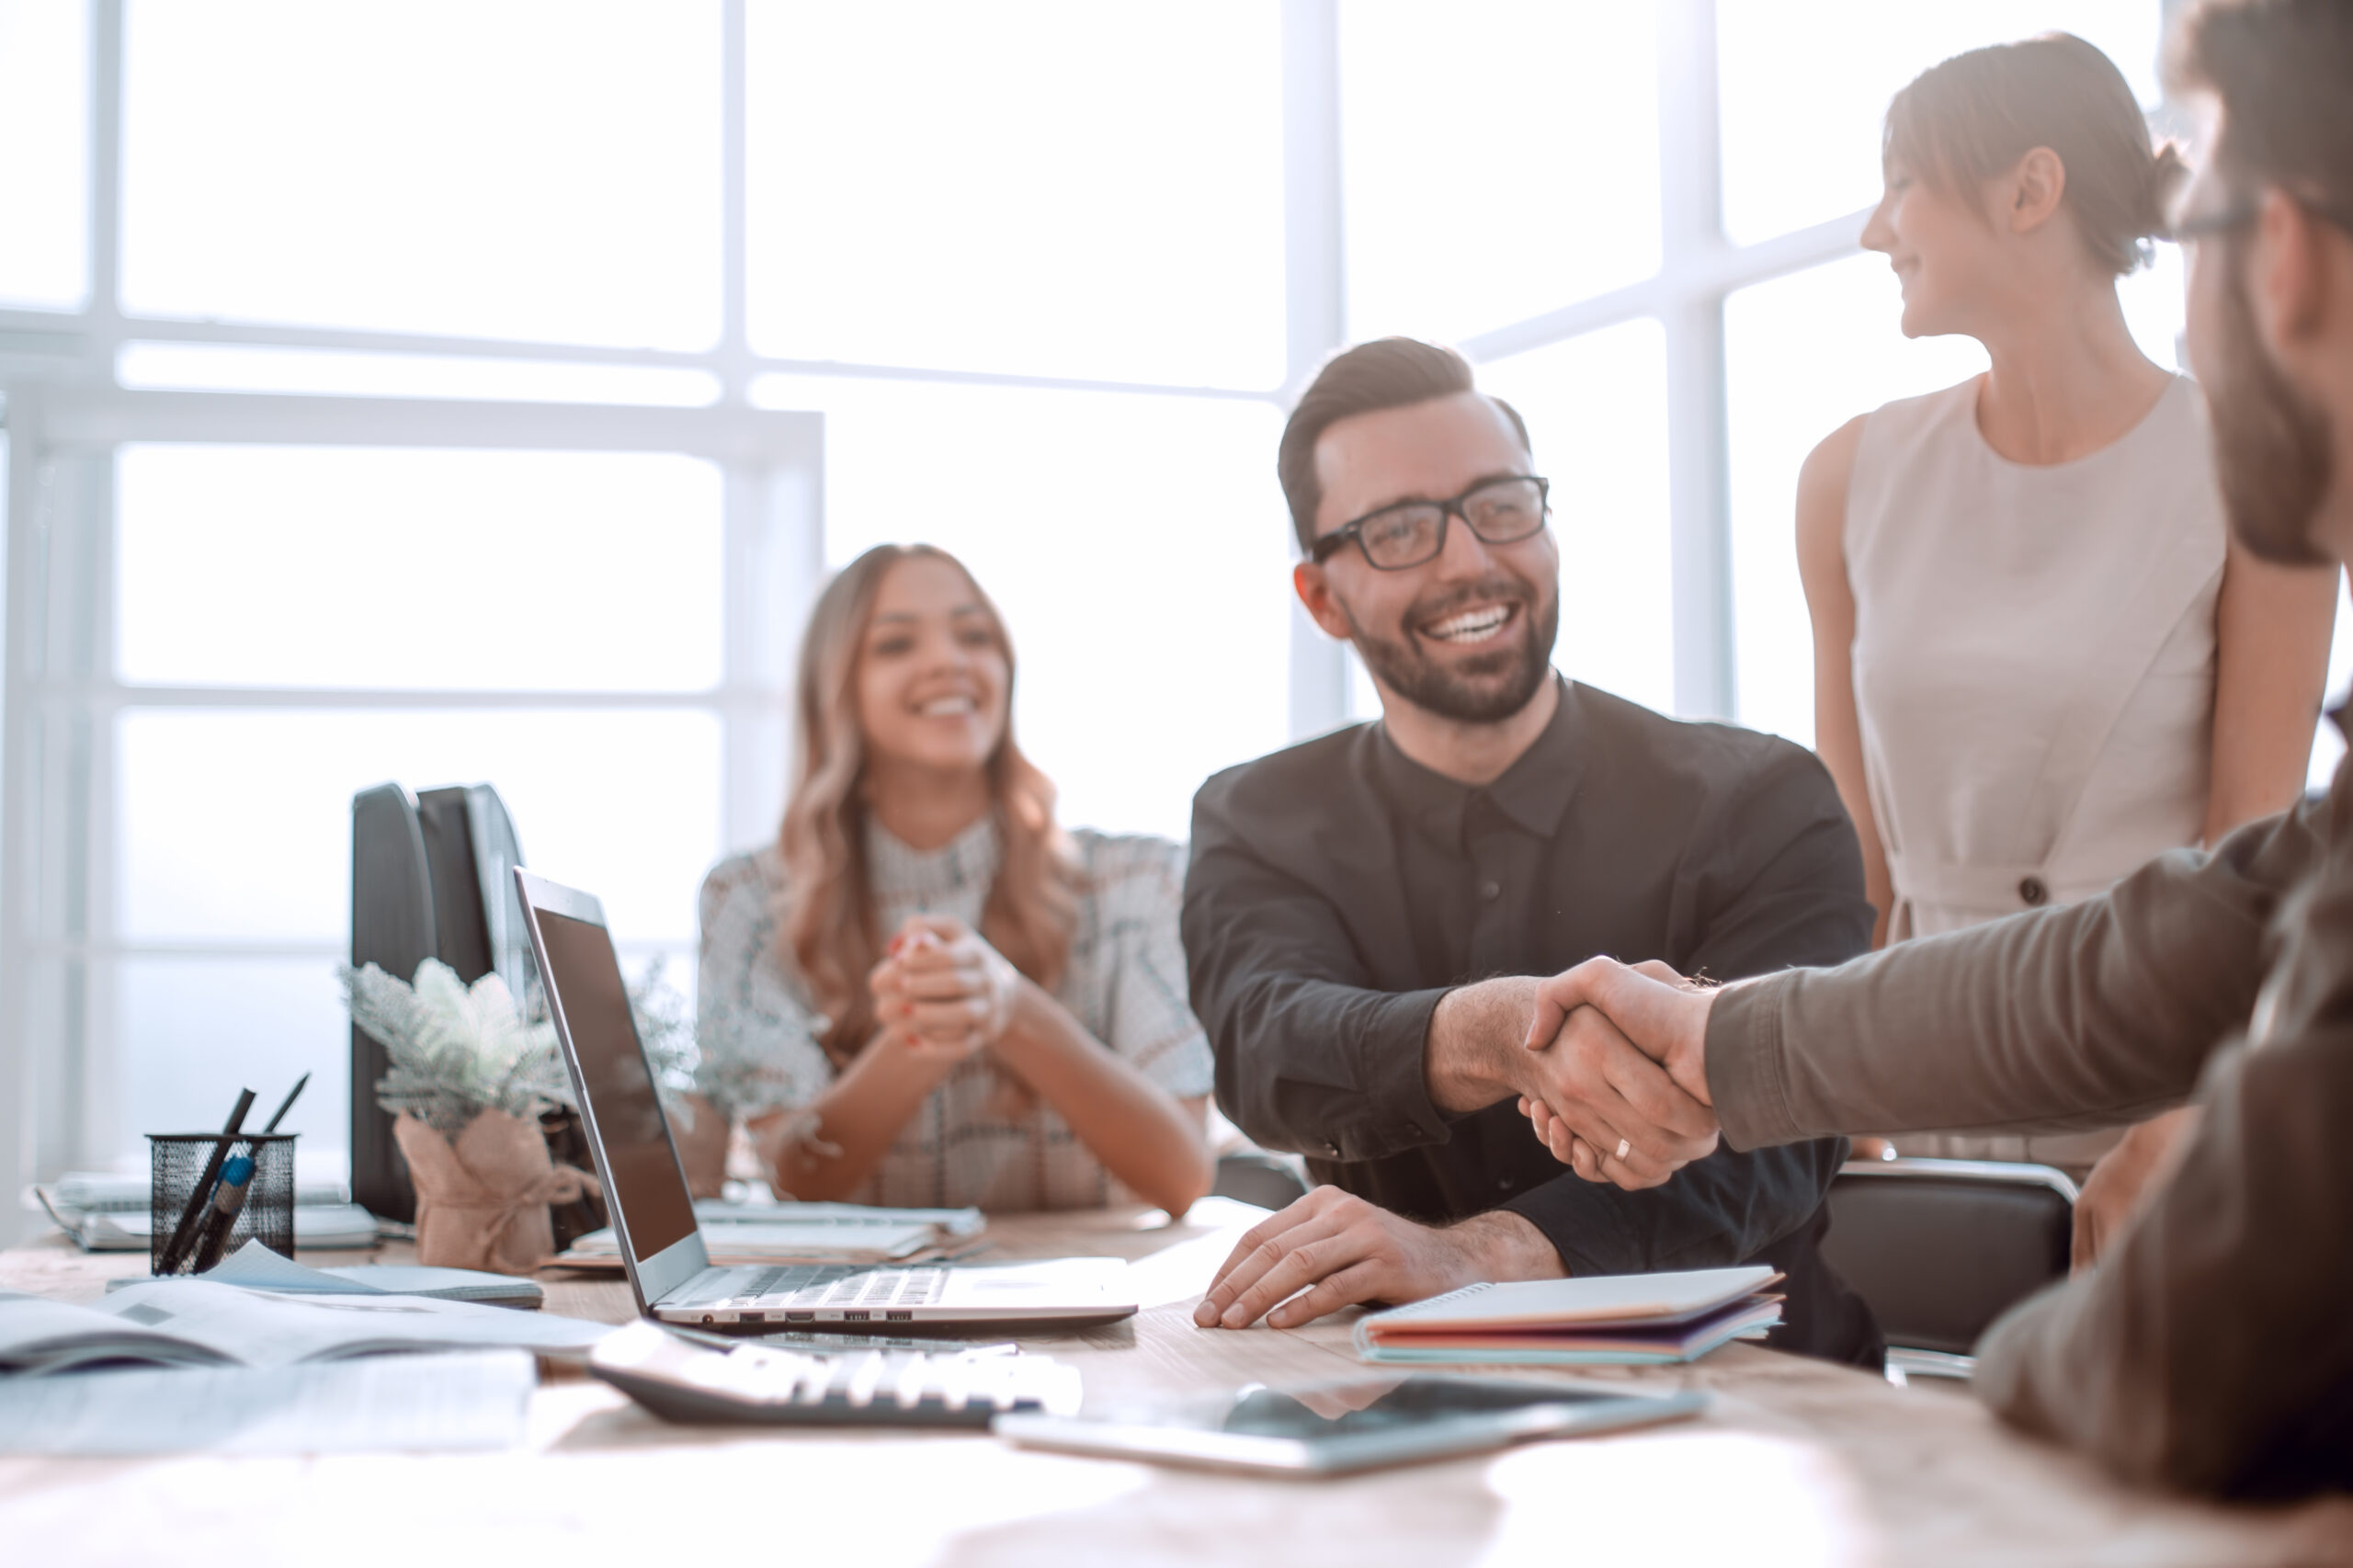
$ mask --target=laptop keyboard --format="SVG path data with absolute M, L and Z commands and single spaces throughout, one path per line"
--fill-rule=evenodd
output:
M 825 1309 L 877 1310 L 926 1305 L 937 1301 L 945 1289 L 947 1270 L 937 1267 L 864 1269 L 842 1266 L 791 1265 L 765 1267 L 749 1276 L 740 1288 L 716 1305 L 772 1311 Z

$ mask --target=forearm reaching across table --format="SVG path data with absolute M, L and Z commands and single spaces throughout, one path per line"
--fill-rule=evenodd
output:
M 2325 835 L 2336 798 L 2234 834 L 2211 858 L 2179 852 L 2152 863 L 2101 900 L 1904 946 L 1852 965 L 1698 994 L 1608 963 L 1582 966 L 1540 989 L 1556 1011 L 1586 1006 L 1608 1016 L 1586 1026 L 1664 1060 L 1677 1082 L 1708 1097 L 1736 1145 L 1855 1127 L 2080 1127 L 2134 1119 L 2197 1094 L 2205 1109 L 2171 1179 L 2092 1270 L 2029 1300 L 1995 1324 L 1980 1344 L 1976 1390 L 2006 1419 L 2078 1446 L 2126 1478 L 2202 1491 L 2300 1491 L 2353 1481 L 2353 1251 L 2321 1241 L 2353 1232 L 2353 874 L 2330 863 Z M 1560 1119 L 1534 1106 L 1540 1126 L 1565 1138 Z M 2293 913 L 2270 936 L 2292 889 Z

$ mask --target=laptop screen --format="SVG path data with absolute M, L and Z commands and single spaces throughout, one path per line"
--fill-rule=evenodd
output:
M 695 1231 L 697 1219 L 640 1041 L 614 949 L 605 927 L 541 908 L 534 910 L 547 963 L 546 983 L 560 1005 L 583 1080 L 586 1117 L 601 1144 L 609 1181 L 606 1200 L 618 1210 L 621 1238 L 639 1262 L 654 1256 Z

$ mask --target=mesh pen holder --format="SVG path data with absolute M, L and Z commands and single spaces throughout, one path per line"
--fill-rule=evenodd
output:
M 215 1245 L 205 1247 L 199 1240 L 216 1229 L 201 1216 L 170 1273 L 198 1273 L 200 1260 L 210 1266 L 227 1258 L 251 1239 L 289 1259 L 294 1253 L 295 1133 L 254 1133 L 226 1139 L 228 1155 L 248 1157 L 254 1165 L 241 1204 Z M 151 1274 L 165 1274 L 164 1260 L 189 1199 L 224 1140 L 217 1133 L 151 1134 Z M 216 1176 L 205 1215 L 218 1212 L 222 1182 Z

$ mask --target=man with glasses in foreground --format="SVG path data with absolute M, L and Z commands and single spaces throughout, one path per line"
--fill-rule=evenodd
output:
M 2071 1130 L 2134 1121 L 2195 1097 L 2204 1114 L 2097 1267 L 2014 1308 L 1979 1344 L 1975 1390 L 2005 1420 L 2078 1447 L 2125 1478 L 2204 1492 L 2275 1494 L 2353 1487 L 2353 758 L 2322 798 L 2231 834 L 2210 854 L 2170 852 L 2099 898 L 1896 948 L 1846 967 L 1709 990 L 1596 960 L 1547 983 L 1530 1046 L 1633 1087 L 1608 1104 L 1541 1093 L 1526 1107 L 1562 1160 L 1611 1183 L 1652 1179 L 1602 1149 L 1687 1147 L 1692 1109 L 1719 1118 L 1728 1145 L 1754 1149 L 1848 1129 Z M 2175 230 L 2189 245 L 2188 355 L 2209 398 L 2219 481 L 2234 533 L 2256 555 L 2291 565 L 2353 562 L 2353 4 L 2346 0 L 2209 0 L 2180 22 L 2175 75 L 2207 112 L 2209 163 L 2185 195 Z M 1667 1081 L 1690 1098 L 1654 1130 L 1627 1122 Z
M 1354 643 L 1380 690 L 1383 717 L 1217 775 L 1197 795 L 1183 922 L 1194 1009 L 1214 1043 L 1220 1107 L 1260 1144 L 1303 1153 L 1323 1187 L 1245 1235 L 1196 1314 L 1202 1326 L 1297 1325 L 1352 1302 L 1414 1301 L 1477 1281 L 1769 1262 L 1789 1276 L 1781 1347 L 1874 1365 L 1882 1350 L 1868 1310 L 1819 1261 L 1824 1195 L 1846 1152 L 1838 1139 L 1700 1159 L 1654 1190 L 1590 1186 L 1560 1170 L 1516 1111 L 1518 1095 L 1606 1089 L 1556 1079 L 1554 1060 L 1524 1051 L 1536 980 L 1597 953 L 1731 977 L 1843 959 L 1866 949 L 1871 926 L 1857 841 L 1826 771 L 1796 745 L 1726 726 L 1682 724 L 1554 675 L 1549 664 L 1560 614 L 1559 554 L 1524 426 L 1510 407 L 1474 390 L 1469 365 L 1449 350 L 1392 338 L 1358 347 L 1327 364 L 1290 416 L 1277 464 L 1305 557 L 1293 574 L 1300 598 L 1325 632 Z M 1645 1109 L 1709 1141 L 1709 1119 L 1662 1085 Z M 1608 1156 L 1644 1176 L 1665 1176 L 1657 1151 L 1625 1146 Z

